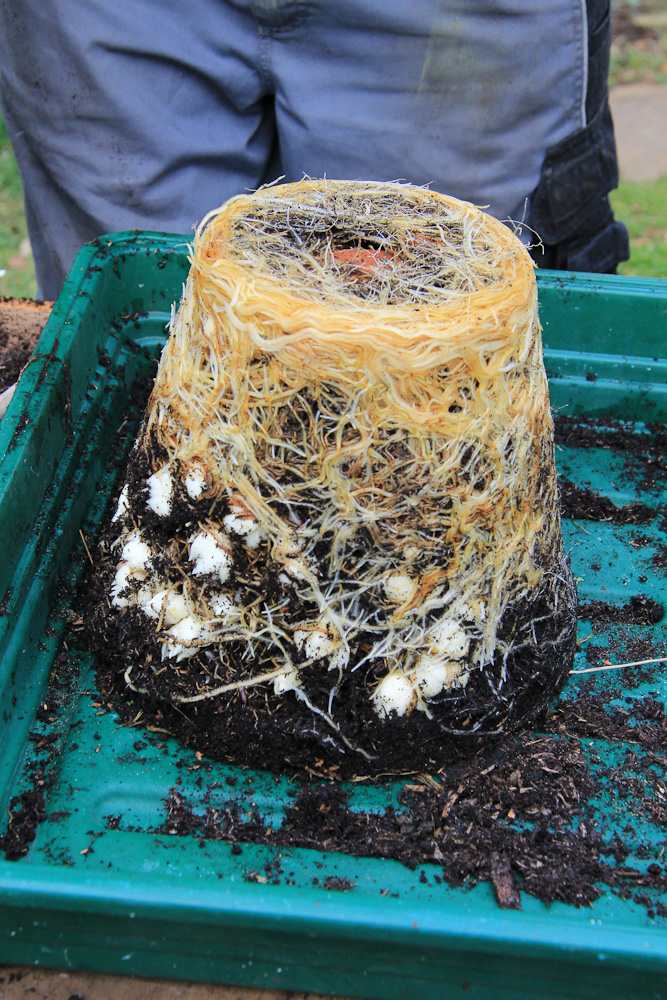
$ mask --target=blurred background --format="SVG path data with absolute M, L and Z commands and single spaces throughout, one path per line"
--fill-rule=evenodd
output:
M 612 0 L 613 30 L 610 75 L 611 100 L 620 160 L 621 184 L 611 197 L 616 217 L 627 225 L 631 240 L 631 259 L 619 268 L 621 274 L 667 278 L 667 0 Z M 4 125 L 0 117 L 0 296 L 35 297 L 36 289 L 32 254 L 25 224 L 20 179 Z

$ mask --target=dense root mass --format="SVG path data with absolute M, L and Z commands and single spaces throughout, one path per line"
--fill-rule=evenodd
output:
M 115 513 L 102 542 L 95 646 L 144 719 L 156 719 L 212 755 L 279 769 L 322 761 L 349 775 L 441 765 L 453 748 L 518 725 L 542 711 L 572 665 L 576 625 L 574 583 L 562 549 L 550 413 L 531 259 L 510 231 L 470 205 L 406 185 L 307 181 L 234 199 L 207 219 L 196 235 L 191 268 Z

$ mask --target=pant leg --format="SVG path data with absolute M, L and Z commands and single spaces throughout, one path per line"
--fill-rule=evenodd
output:
M 606 83 L 605 53 L 600 50 L 600 7 L 608 6 L 608 0 L 474 0 L 335 0 L 284 0 L 279 6 L 307 11 L 298 23 L 284 24 L 270 36 L 270 64 L 276 91 L 276 110 L 283 169 L 288 180 L 304 174 L 345 178 L 404 179 L 487 206 L 498 219 L 525 220 L 524 239 L 532 240 L 531 226 L 542 225 L 541 182 L 551 154 L 590 126 L 592 90 Z M 604 199 L 613 183 L 599 164 L 610 156 L 609 134 L 597 130 L 589 141 L 590 157 L 580 170 L 569 170 L 564 197 L 554 206 L 557 239 L 568 237 L 567 225 L 559 225 L 570 204 L 580 203 L 584 235 L 598 225 L 586 208 L 591 199 Z
M 191 0 L 187 3 L 143 0 L 0 0 L 0 92 L 4 114 L 21 171 L 40 294 L 55 298 L 80 245 L 104 232 L 138 228 L 189 233 L 205 213 L 232 195 L 260 182 L 275 133 L 272 103 L 257 69 L 259 38 L 245 1 Z
M 408 4 L 401 0 L 311 0 L 310 15 L 297 31 L 273 37 L 271 53 L 276 82 L 276 108 L 284 170 L 289 178 L 305 173 L 341 177 L 404 178 L 488 206 L 501 219 L 518 210 L 537 183 L 546 148 L 582 125 L 585 36 L 581 0 L 429 0 Z
M 533 256 L 539 265 L 558 269 L 592 272 L 615 272 L 617 264 L 630 258 L 629 241 L 626 226 L 615 220 L 607 194 L 618 185 L 618 161 L 611 113 L 608 100 L 609 57 L 612 34 L 610 0 L 586 0 L 587 73 L 585 95 L 585 112 L 581 127 L 547 149 L 538 183 L 531 195 L 531 222 L 540 239 L 540 245 L 533 248 Z

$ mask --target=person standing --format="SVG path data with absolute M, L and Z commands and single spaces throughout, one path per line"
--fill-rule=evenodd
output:
M 0 102 L 21 173 L 40 296 L 55 298 L 80 246 L 105 232 L 134 229 L 190 233 L 207 212 L 235 194 L 282 175 L 289 182 L 305 175 L 346 179 L 407 180 L 487 207 L 493 215 L 515 226 L 542 266 L 589 271 L 611 271 L 628 256 L 627 231 L 613 216 L 607 196 L 618 180 L 615 143 L 606 95 L 611 30 L 609 0 L 389 0 L 113 0 L 0 0 Z

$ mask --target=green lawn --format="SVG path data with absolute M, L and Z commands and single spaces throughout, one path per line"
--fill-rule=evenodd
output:
M 622 274 L 667 278 L 667 176 L 655 182 L 628 183 L 624 181 L 612 197 L 616 216 L 628 226 L 631 239 L 631 259 L 619 269 Z M 26 297 L 34 297 L 36 293 L 34 270 L 23 212 L 22 192 L 17 167 L 2 119 L 0 117 L 0 273 L 0 295 Z
M 614 30 L 610 58 L 609 86 L 638 82 L 667 83 L 667 0 L 612 0 Z
M 631 259 L 619 268 L 621 274 L 667 278 L 667 175 L 658 180 L 632 183 L 622 182 L 618 189 L 611 197 L 616 217 L 625 223 L 629 230 L 631 245 Z
M 23 208 L 22 191 L 17 167 L 2 119 L 0 117 L 0 295 L 23 297 L 35 297 L 36 287 L 33 262 L 28 240 Z

